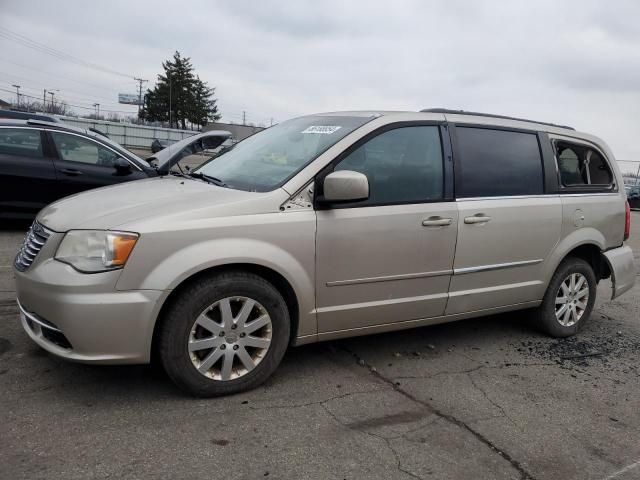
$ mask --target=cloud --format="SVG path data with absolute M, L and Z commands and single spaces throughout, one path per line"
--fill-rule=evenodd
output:
M 636 20 L 640 15 L 640 2 L 630 1 L 601 2 L 597 1 L 430 1 L 305 2 L 277 1 L 218 2 L 200 1 L 179 3 L 159 1 L 64 2 L 2 0 L 0 25 L 80 58 L 154 81 L 162 62 L 177 50 L 192 60 L 198 74 L 216 89 L 224 119 L 239 121 L 244 110 L 249 121 L 265 123 L 311 112 L 344 109 L 417 109 L 434 106 L 494 112 L 568 124 L 605 138 L 619 158 L 640 160 L 640 147 L 635 140 L 640 124 L 637 113 L 640 97 L 640 33 Z M 135 92 L 135 82 L 70 64 L 0 38 L 0 86 L 20 82 L 35 92 L 56 86 L 62 95 L 83 103 L 104 102 L 106 108 L 127 109 L 116 104 L 117 92 Z

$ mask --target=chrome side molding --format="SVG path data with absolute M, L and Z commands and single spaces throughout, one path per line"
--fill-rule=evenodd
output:
M 513 262 L 497 264 L 487 265 L 483 265 L 471 267 L 459 268 L 454 269 L 454 275 L 459 275 L 473 273 L 496 270 L 532 265 L 538 264 L 543 262 L 543 259 L 535 259 L 537 260 L 532 260 Z

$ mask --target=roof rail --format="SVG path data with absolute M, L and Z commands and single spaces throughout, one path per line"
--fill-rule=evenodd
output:
M 60 122 L 54 122 L 35 119 L 28 119 L 26 123 L 30 125 L 52 126 L 58 127 L 62 126 Z
M 532 120 L 514 117 L 485 113 L 474 112 L 459 110 L 440 108 L 429 108 L 420 110 L 420 112 L 433 113 L 451 114 L 475 116 L 512 120 L 544 125 L 571 130 L 575 130 L 575 128 L 568 126 L 555 124 L 547 122 L 543 122 Z

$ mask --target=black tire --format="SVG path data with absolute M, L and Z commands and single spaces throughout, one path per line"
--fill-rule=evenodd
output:
M 569 257 L 564 260 L 558 267 L 551 280 L 544 296 L 542 304 L 533 311 L 533 319 L 537 327 L 551 336 L 561 338 L 574 335 L 580 331 L 589 319 L 595 302 L 597 285 L 597 280 L 594 272 L 590 264 L 581 258 Z M 556 317 L 556 298 L 562 284 L 570 275 L 575 273 L 583 275 L 586 279 L 589 295 L 586 304 L 587 305 L 578 321 L 574 324 L 570 326 L 562 325 Z
M 232 394 L 255 388 L 266 380 L 275 370 L 280 363 L 288 346 L 290 333 L 290 319 L 286 303 L 276 288 L 260 276 L 242 271 L 231 271 L 197 279 L 186 286 L 171 303 L 161 321 L 158 338 L 158 353 L 164 369 L 175 384 L 185 391 L 195 396 L 208 397 Z M 226 381 L 209 378 L 198 371 L 192 362 L 188 348 L 189 335 L 196 319 L 207 307 L 222 299 L 235 296 L 250 298 L 260 303 L 267 312 L 271 320 L 271 342 L 264 356 L 254 369 L 240 377 Z

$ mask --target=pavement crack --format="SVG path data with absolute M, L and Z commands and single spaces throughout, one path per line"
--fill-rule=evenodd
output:
M 383 441 L 394 457 L 397 469 L 401 472 L 411 477 L 420 480 L 424 478 L 409 471 L 403 467 L 400 456 L 390 443 L 392 439 L 400 438 L 401 436 L 390 438 L 385 437 L 366 430 L 355 428 L 354 426 L 344 422 L 325 405 L 326 401 L 319 404 L 333 420 L 340 425 L 348 430 L 367 435 Z
M 611 480 L 639 467 L 640 467 L 640 460 L 637 461 L 627 466 L 626 466 L 610 475 L 604 478 L 603 480 Z
M 526 470 L 522 464 L 495 444 L 487 437 L 463 421 L 452 415 L 445 413 L 427 402 L 416 397 L 402 388 L 391 379 L 384 376 L 374 367 L 368 363 L 356 353 L 343 346 L 343 350 L 354 358 L 358 364 L 369 370 L 370 374 L 389 385 L 397 392 L 413 402 L 424 407 L 433 414 L 442 419 L 468 432 L 492 451 L 507 461 L 520 475 L 520 480 L 535 480 L 535 477 Z
M 477 390 L 483 395 L 485 399 L 500 411 L 504 417 L 508 419 L 518 430 L 522 432 L 523 430 L 515 421 L 512 417 L 508 415 L 504 408 L 490 397 L 486 391 L 478 385 L 473 377 L 470 371 L 467 375 L 471 383 L 474 387 Z
M 430 379 L 442 375 L 453 375 L 468 374 L 487 367 L 480 365 L 467 370 L 455 371 L 444 371 L 436 372 L 432 374 L 428 375 L 402 376 L 395 377 L 394 376 L 395 380 L 418 379 Z
M 452 375 L 469 374 L 483 369 L 487 370 L 496 369 L 501 369 L 515 367 L 547 366 L 557 366 L 558 362 L 534 363 L 521 363 L 516 362 L 512 363 L 506 363 L 498 365 L 480 365 L 466 370 L 446 371 L 442 371 L 426 375 L 411 375 L 394 377 L 395 380 L 420 379 L 428 379 L 443 375 Z
M 248 408 L 252 410 L 288 409 L 301 408 L 310 406 L 319 405 L 323 406 L 323 404 L 327 403 L 334 400 L 348 397 L 353 395 L 362 394 L 366 394 L 370 393 L 379 392 L 381 389 L 368 389 L 370 390 L 355 391 L 333 396 L 325 399 L 310 402 L 289 404 L 267 405 L 249 405 Z

